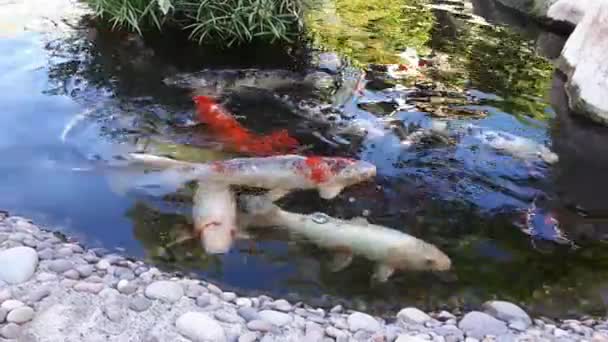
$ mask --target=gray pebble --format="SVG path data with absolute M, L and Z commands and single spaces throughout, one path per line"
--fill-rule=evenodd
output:
M 330 311 L 332 313 L 339 313 L 343 311 L 343 309 L 342 305 L 337 305 L 333 307 Z
M 135 275 L 133 271 L 128 268 L 122 267 L 116 267 L 114 271 L 114 275 L 120 279 L 128 280 L 132 280 L 135 279 Z
M 63 273 L 63 276 L 69 279 L 78 280 L 80 277 L 80 273 L 74 269 L 71 269 Z
M 134 273 L 137 275 L 135 276 L 139 276 L 144 273 L 148 270 L 146 267 L 142 266 L 138 267 L 134 270 Z
M 0 289 L 0 303 L 1 303 L 11 298 L 12 298 L 12 292 L 10 288 L 2 288 L 4 289 Z
M 6 318 L 7 314 L 8 314 L 9 310 L 2 308 L 0 308 L 0 323 L 3 323 Z
M 10 299 L 3 302 L 0 307 L 9 311 L 9 312 L 17 308 L 22 307 L 25 305 L 24 303 L 18 300 L 12 299 Z
M 162 281 L 157 281 L 147 286 L 144 292 L 147 298 L 156 299 L 170 303 L 177 302 L 184 294 L 182 286 L 176 282 L 172 281 L 160 280 Z
M 253 331 L 268 332 L 272 330 L 273 328 L 272 324 L 266 321 L 262 320 L 253 320 L 247 323 L 247 327 L 248 329 Z
M 66 279 L 68 278 L 64 279 L 63 279 L 59 282 L 60 286 L 68 288 L 72 288 L 76 285 L 77 281 L 72 279 Z
M 248 307 L 242 307 L 237 310 L 237 313 L 247 321 L 251 321 L 260 319 L 260 316 L 258 312 L 254 308 Z
M 223 292 L 220 288 L 213 284 L 208 284 L 207 287 L 210 292 L 219 296 L 223 294 Z
M 152 302 L 146 298 L 142 296 L 137 296 L 131 300 L 129 304 L 129 308 L 134 311 L 138 312 L 142 312 L 146 310 L 151 306 Z
M 40 282 L 54 281 L 58 279 L 58 277 L 56 274 L 47 272 L 40 272 L 36 277 L 36 279 Z
M 16 339 L 19 337 L 21 328 L 16 324 L 14 323 L 9 323 L 0 329 L 0 335 L 5 338 L 8 339 Z
M 247 332 L 238 337 L 238 342 L 255 342 L 258 338 L 258 333 L 254 332 Z
M 235 300 L 235 304 L 240 307 L 252 307 L 253 305 L 252 300 L 248 298 L 240 297 L 242 298 L 238 298 Z
M 274 309 L 278 310 L 279 311 L 287 312 L 291 311 L 292 307 L 292 305 L 287 301 L 283 299 L 278 299 L 280 300 L 276 300 L 273 304 Z
M 56 251 L 56 255 L 60 258 L 65 258 L 73 255 L 73 252 L 71 248 L 67 247 L 62 247 Z
M 477 311 L 473 311 L 466 314 L 459 323 L 459 328 L 465 332 L 467 336 L 481 339 L 485 337 L 485 335 L 492 335 L 497 336 L 505 334 L 508 332 L 505 322 L 499 320 L 485 313 Z
M 79 265 L 75 267 L 75 270 L 79 273 L 81 277 L 85 278 L 90 276 L 92 275 L 94 271 L 94 267 L 92 265 L 86 264 L 84 265 Z
M 84 248 L 77 244 L 70 244 L 69 246 L 72 250 L 75 253 L 80 254 L 84 253 Z
M 237 297 L 237 296 L 235 293 L 231 292 L 224 292 L 221 294 L 221 298 L 225 301 L 230 302 L 234 301 Z
M 123 319 L 124 315 L 124 310 L 122 306 L 118 303 L 116 302 L 112 302 L 104 306 L 104 312 L 107 318 L 111 321 L 115 322 L 119 322 Z
M 27 297 L 27 301 L 31 304 L 36 303 L 40 301 L 50 295 L 51 291 L 50 291 L 49 287 L 45 286 L 43 287 L 37 288 L 37 289 L 29 293 Z
M 208 294 L 203 294 L 196 299 L 196 305 L 200 307 L 205 307 L 211 304 L 211 296 Z
M 338 341 L 347 341 L 348 337 L 347 333 L 334 327 L 330 326 L 326 327 L 325 332 L 328 336 L 332 337 Z
M 359 312 L 355 312 L 348 316 L 347 320 L 349 327 L 350 331 L 355 332 L 359 330 L 363 330 L 372 333 L 378 331 L 380 328 L 380 323 L 373 317 L 367 314 Z
M 54 272 L 57 273 L 63 273 L 73 268 L 74 266 L 72 262 L 64 259 L 59 259 L 57 260 L 52 260 L 49 264 L 49 269 Z
M 186 289 L 185 294 L 187 297 L 192 298 L 197 298 L 208 291 L 207 290 L 206 288 L 200 285 L 196 284 L 190 284 Z
M 88 253 L 83 256 L 84 260 L 91 264 L 96 264 L 100 259 L 96 255 L 91 253 Z
M 34 310 L 30 307 L 26 306 L 22 306 L 15 309 L 9 312 L 6 318 L 7 322 L 12 323 L 20 324 L 28 322 L 33 319 L 34 315 Z
M 44 249 L 37 252 L 39 259 L 44 260 L 49 260 L 54 258 L 55 257 L 55 253 L 54 250 L 50 249 Z
M 38 246 L 39 242 L 37 240 L 31 239 L 25 239 L 24 241 L 23 239 L 23 244 L 26 246 L 30 247 L 35 248 Z
M 106 270 L 110 268 L 111 266 L 111 265 L 107 260 L 103 259 L 101 259 L 101 260 L 97 262 L 96 267 L 99 270 Z
M 94 294 L 98 294 L 104 288 L 104 284 L 102 283 L 81 282 L 79 282 L 73 286 L 76 291 L 83 292 L 85 292 Z
M 136 284 L 131 283 L 126 280 L 122 279 L 124 280 L 119 281 L 117 285 L 117 290 L 122 293 L 127 295 L 132 294 L 136 292 L 138 288 Z
M 94 283 L 102 283 L 104 282 L 102 278 L 96 275 L 92 275 L 86 279 L 87 282 Z
M 219 310 L 214 313 L 216 319 L 223 322 L 228 323 L 239 323 L 244 321 L 244 319 L 237 315 L 224 310 Z

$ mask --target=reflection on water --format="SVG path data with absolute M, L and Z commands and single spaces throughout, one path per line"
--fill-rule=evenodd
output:
M 533 47 L 510 29 L 470 23 L 455 14 L 422 6 L 422 1 L 408 0 L 368 3 L 337 0 L 323 4 L 323 13 L 311 13 L 325 19 L 330 27 L 312 26 L 320 42 L 350 56 L 361 64 L 395 62 L 396 53 L 409 46 L 424 54 L 446 55 L 446 68 L 429 68 L 425 79 L 465 91 L 479 99 L 472 108 L 482 108 L 488 115 L 479 117 L 439 118 L 426 112 L 401 110 L 392 114 L 394 119 L 407 125 L 429 127 L 443 122 L 457 136 L 456 144 L 428 144 L 397 150 L 393 135 L 378 136 L 342 149 L 322 144 L 290 109 L 256 93 L 235 95 L 226 99 L 230 110 L 248 117 L 242 121 L 255 132 L 285 127 L 305 143 L 315 143 L 313 153 L 357 156 L 378 165 L 377 183 L 354 186 L 332 201 L 323 201 L 311 192 L 293 193 L 280 203 L 285 209 L 305 213 L 320 211 L 345 219 L 368 213 L 370 221 L 403 230 L 435 244 L 451 256 L 455 269 L 449 278 L 423 273 L 400 274 L 381 286 L 369 288 L 370 263 L 360 259 L 342 272 L 328 272 L 326 252 L 272 230 L 254 230 L 254 240 L 239 240 L 231 254 L 207 257 L 194 240 L 168 248 L 169 243 L 187 234 L 191 227 L 191 190 L 187 187 L 165 197 L 143 191 L 116 191 L 138 173 L 113 178 L 105 166 L 118 153 L 140 149 L 190 160 L 204 161 L 229 158 L 201 127 L 179 127 L 193 115 L 189 92 L 164 86 L 161 80 L 174 72 L 204 67 L 206 60 L 198 55 L 189 60 L 176 48 L 179 62 L 169 63 L 170 57 L 129 34 L 108 32 L 94 25 L 83 25 L 69 36 L 51 40 L 31 33 L 0 40 L 0 50 L 11 52 L 0 56 L 0 101 L 5 109 L 0 119 L 1 172 L 6 175 L 0 182 L 0 207 L 50 224 L 61 225 L 90 244 L 125 248 L 127 252 L 172 269 L 199 273 L 238 289 L 307 298 L 317 304 L 322 295 L 379 310 L 396 309 L 411 304 L 426 308 L 474 306 L 493 296 L 522 303 L 534 312 L 561 316 L 578 312 L 601 313 L 608 258 L 602 243 L 608 230 L 603 212 L 608 208 L 602 177 L 608 170 L 605 129 L 588 126 L 568 116 L 560 84 L 549 63 L 535 54 Z M 501 153 L 461 128 L 471 123 L 485 130 L 508 132 L 540 144 L 549 143 L 560 157 L 553 166 Z M 544 215 L 555 217 L 566 237 L 575 241 L 577 248 L 554 243 L 556 231 L 544 226 L 533 237 L 522 230 L 521 221 L 534 200 Z M 295 68 L 290 58 L 267 59 L 267 66 Z M 355 105 L 346 109 L 369 117 L 367 109 L 382 112 L 384 107 Z M 377 83 L 369 82 L 366 98 L 383 97 Z M 234 67 L 238 56 L 230 55 L 223 67 Z M 212 56 L 209 65 L 217 66 L 221 58 Z M 60 139 L 70 121 L 72 128 Z

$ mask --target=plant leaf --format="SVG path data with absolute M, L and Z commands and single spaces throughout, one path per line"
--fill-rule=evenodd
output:
M 170 9 L 173 7 L 171 3 L 171 0 L 157 0 L 157 2 L 161 11 L 164 14 L 162 15 L 167 15 Z

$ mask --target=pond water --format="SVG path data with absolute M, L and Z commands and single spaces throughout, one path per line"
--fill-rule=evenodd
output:
M 204 67 L 298 68 L 302 63 L 293 50 L 254 46 L 247 50 L 215 52 L 182 47 L 183 41 L 149 39 L 145 43 L 130 34 L 111 32 L 85 19 L 63 34 L 51 35 L 34 32 L 3 34 L 0 40 L 0 100 L 3 110 L 0 119 L 0 173 L 0 208 L 63 230 L 92 246 L 123 250 L 130 255 L 144 258 L 165 268 L 198 274 L 238 291 L 302 298 L 316 305 L 345 304 L 382 313 L 413 305 L 426 309 L 474 307 L 493 297 L 518 302 L 533 312 L 553 317 L 604 313 L 608 291 L 608 255 L 604 243 L 608 229 L 604 213 L 608 206 L 608 185 L 601 180 L 608 170 L 608 130 L 580 121 L 568 113 L 561 77 L 544 57 L 554 57 L 561 38 L 484 1 L 465 2 L 437 1 L 432 9 L 423 1 L 396 0 L 377 5 L 355 1 L 337 0 L 311 14 L 312 32 L 318 42 L 350 57 L 355 65 L 398 62 L 397 52 L 411 46 L 421 54 L 447 55 L 447 68 L 430 70 L 425 82 L 436 81 L 455 93 L 472 95 L 463 104 L 466 108 L 486 111 L 484 116 L 437 117 L 442 104 L 392 112 L 393 120 L 427 128 L 441 121 L 460 135 L 455 144 L 428 144 L 409 149 L 395 149 L 393 136 L 370 138 L 346 148 L 328 145 L 313 136 L 302 119 L 268 97 L 244 93 L 227 99 L 229 109 L 244 118 L 243 124 L 259 133 L 282 127 L 313 146 L 313 153 L 357 157 L 374 163 L 378 169 L 376 181 L 351 187 L 333 201 L 324 201 L 309 192 L 293 193 L 280 204 L 288 210 L 306 213 L 321 211 L 336 217 L 349 218 L 368 214 L 369 221 L 405 231 L 437 245 L 451 257 L 455 268 L 449 275 L 410 273 L 396 275 L 386 284 L 369 287 L 372 265 L 360 259 L 343 271 L 333 274 L 326 269 L 327 252 L 273 231 L 256 231 L 252 241 L 239 241 L 229 255 L 207 256 L 194 242 L 170 250 L 162 247 L 190 228 L 191 197 L 179 194 L 165 195 L 127 189 L 138 172 L 120 172 L 103 167 L 103 162 L 146 143 L 155 151 L 204 160 L 229 158 L 203 127 L 187 128 L 179 126 L 194 114 L 189 92 L 163 85 L 163 76 Z M 507 132 L 547 146 L 559 155 L 559 161 L 549 165 L 533 155 L 520 158 L 496 151 L 465 128 L 470 123 L 484 131 Z M 390 82 L 368 82 L 364 97 L 344 108 L 359 115 L 386 115 L 387 103 L 370 107 L 363 102 L 383 95 Z M 196 145 L 201 151 L 172 143 Z M 492 24 L 484 23 L 476 14 L 484 15 Z

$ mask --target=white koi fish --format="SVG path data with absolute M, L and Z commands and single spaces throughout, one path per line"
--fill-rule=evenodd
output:
M 446 271 L 451 268 L 451 259 L 435 246 L 405 233 L 382 226 L 371 224 L 363 218 L 357 218 L 350 220 L 340 220 L 321 213 L 306 215 L 288 212 L 281 209 L 264 196 L 241 196 L 243 214 L 238 217 L 240 227 L 280 227 L 287 230 L 291 233 L 303 237 L 320 247 L 329 249 L 335 253 L 335 257 L 330 266 L 332 271 L 338 271 L 347 267 L 351 262 L 354 255 L 360 255 L 377 263 L 372 279 L 385 283 L 395 271 L 419 270 Z
M 237 233 L 236 216 L 236 203 L 235 196 L 229 186 L 221 184 L 215 184 L 199 182 L 193 198 L 193 208 L 194 236 L 199 237 L 203 247 L 208 254 L 222 254 L 228 252 Z
M 285 191 L 297 189 L 317 189 L 321 198 L 330 199 L 336 197 L 343 189 L 351 185 L 370 179 L 376 175 L 376 167 L 368 162 L 344 158 L 320 157 L 307 157 L 296 155 L 288 155 L 254 158 L 238 158 L 208 163 L 194 163 L 175 160 L 168 158 L 138 153 L 129 153 L 130 162 L 141 163 L 148 167 L 161 169 L 157 175 L 150 175 L 149 180 L 145 175 L 134 181 L 138 185 L 146 185 L 146 182 L 173 184 L 177 187 L 187 182 L 195 180 L 232 185 L 248 186 L 280 191 Z

